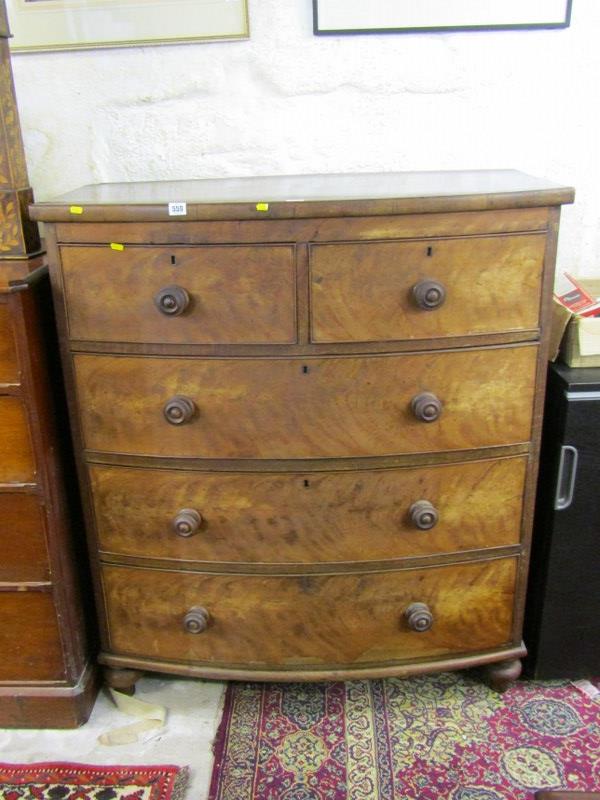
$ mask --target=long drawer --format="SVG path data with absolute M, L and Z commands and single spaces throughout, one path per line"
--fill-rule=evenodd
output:
M 51 593 L 47 591 L 2 590 L 0 594 L 0 651 L 2 655 L 0 662 L 0 681 L 58 681 L 64 678 L 63 655 L 55 608 Z
M 447 239 L 430 239 L 410 242 L 392 241 L 315 244 L 310 249 L 311 279 L 311 320 L 312 340 L 316 342 L 348 342 L 443 338 L 538 328 L 539 324 L 539 296 L 546 241 L 543 234 Z
M 66 299 L 69 334 L 72 338 L 96 341 L 245 344 L 254 343 L 292 343 L 296 341 L 295 252 L 293 245 L 281 245 L 166 247 L 125 246 L 121 251 L 107 246 L 62 247 L 61 257 Z
M 32 482 L 35 478 L 35 464 L 28 421 L 25 407 L 21 398 L 13 396 L 0 396 L 0 483 L 17 482 Z
M 527 458 L 517 457 L 431 467 L 307 473 L 211 473 L 191 471 L 142 469 L 93 465 L 89 468 L 100 552 L 120 555 L 178 560 L 192 562 L 303 563 L 386 560 L 513 545 L 520 541 L 522 494 Z
M 44 520 L 38 494 L 31 494 L 8 492 L 0 492 L 0 582 L 23 581 L 44 581 L 49 579 L 49 560 Z
M 457 450 L 525 442 L 530 438 L 537 349 L 536 345 L 420 354 L 363 357 L 208 359 L 104 356 L 78 354 L 74 356 L 80 412 L 85 446 L 91 450 L 145 455 L 218 458 L 307 458 L 363 456 Z
M 511 638 L 517 559 L 509 558 L 417 570 L 317 576 L 212 575 L 111 566 L 102 568 L 111 652 L 117 654 L 212 665 L 242 665 L 248 668 L 273 667 L 286 668 L 376 664 L 478 651 L 507 645 Z M 419 632 L 411 628 L 432 622 L 431 628 Z
M 14 337 L 11 318 L 7 304 L 0 302 L 0 384 L 5 383 L 17 383 L 19 379 L 19 371 Z

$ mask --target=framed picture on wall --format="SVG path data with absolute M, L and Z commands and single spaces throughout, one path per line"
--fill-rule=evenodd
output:
M 563 28 L 570 24 L 571 0 L 480 0 L 313 0 L 314 18 L 314 33 L 320 35 L 374 33 L 398 33 L 508 29 Z
M 247 38 L 249 34 L 247 0 L 6 0 L 11 33 L 10 48 L 16 52 L 26 52 L 158 44 L 172 44 L 198 41 Z

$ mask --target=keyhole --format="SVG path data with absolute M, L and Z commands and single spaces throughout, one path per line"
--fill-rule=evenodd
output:
M 305 364 L 302 368 L 302 372 L 305 374 L 307 374 L 309 371 L 309 367 L 306 365 Z
M 433 255 L 433 249 L 430 245 L 428 248 L 427 246 L 427 256 L 430 257 Z
M 174 265 L 176 264 L 176 257 L 175 255 L 171 255 L 170 260 L 171 258 L 171 264 Z
M 304 479 L 304 487 L 308 488 L 310 485 L 309 481 L 308 479 Z

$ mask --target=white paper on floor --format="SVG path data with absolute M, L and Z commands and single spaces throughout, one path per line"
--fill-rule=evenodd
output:
M 111 688 L 109 692 L 115 704 L 120 711 L 128 716 L 137 718 L 136 722 L 109 730 L 98 737 L 98 742 L 103 745 L 110 746 L 129 744 L 137 742 L 147 742 L 159 736 L 164 732 L 167 716 L 167 710 L 165 706 L 153 704 L 135 697 L 124 694 Z

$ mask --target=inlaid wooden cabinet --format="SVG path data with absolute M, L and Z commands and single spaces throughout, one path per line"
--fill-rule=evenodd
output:
M 217 678 L 304 680 L 389 675 L 486 665 L 499 688 L 519 675 L 523 612 L 546 368 L 548 320 L 560 205 L 572 201 L 572 190 L 511 171 L 312 176 L 93 186 L 32 207 L 33 217 L 46 221 L 52 275 L 87 521 L 102 635 L 102 655 L 109 682 L 128 689 L 145 669 Z

